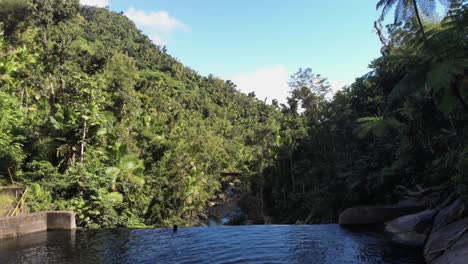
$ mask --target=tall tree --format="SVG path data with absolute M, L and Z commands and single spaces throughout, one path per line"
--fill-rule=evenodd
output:
M 382 21 L 390 10 L 395 7 L 394 23 L 407 22 L 413 19 L 416 19 L 422 34 L 425 35 L 425 32 L 421 17 L 423 16 L 429 17 L 433 17 L 436 13 L 436 0 L 380 0 L 377 4 L 377 9 L 382 9 L 382 13 L 379 20 Z M 442 6 L 448 7 L 455 1 L 460 1 L 458 0 L 437 0 Z

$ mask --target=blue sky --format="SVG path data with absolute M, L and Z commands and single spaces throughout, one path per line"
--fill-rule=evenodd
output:
M 380 14 L 375 9 L 375 0 L 329 0 L 325 1 L 311 0 L 134 0 L 81 0 L 82 4 L 102 6 L 108 5 L 110 9 L 118 12 L 122 11 L 156 43 L 166 45 L 169 53 L 186 65 L 204 75 L 210 74 L 234 81 L 240 90 L 247 92 L 254 91 L 260 99 L 278 99 L 283 102 L 288 93 L 287 80 L 299 67 L 311 67 L 314 72 L 327 77 L 335 90 L 346 84 L 350 84 L 356 78 L 368 72 L 368 64 L 380 55 L 380 43 L 373 29 L 373 22 Z

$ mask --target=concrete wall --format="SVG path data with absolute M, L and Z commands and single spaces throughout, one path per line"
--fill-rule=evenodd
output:
M 0 189 L 0 193 L 10 195 L 16 197 L 20 196 L 24 193 L 25 189 L 24 187 L 5 187 Z
M 47 212 L 47 229 L 50 230 L 72 230 L 76 228 L 75 218 L 75 214 L 74 212 L 62 211 L 50 211 L 52 212 Z
M 18 236 L 48 230 L 72 230 L 76 228 L 75 219 L 75 213 L 70 211 L 53 211 L 51 212 L 40 212 L 29 214 L 12 217 L 4 217 L 0 218 L 0 239 L 5 238 Z

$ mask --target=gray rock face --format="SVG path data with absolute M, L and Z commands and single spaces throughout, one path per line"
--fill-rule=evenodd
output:
M 406 215 L 395 219 L 385 224 L 385 233 L 390 237 L 390 241 L 394 243 L 408 247 L 423 247 L 425 241 L 427 237 L 423 232 L 424 229 L 429 229 L 424 227 L 430 226 L 430 224 L 437 212 L 436 210 L 427 210 L 414 214 Z
M 459 219 L 463 214 L 466 210 L 466 206 L 461 198 L 458 198 L 449 206 L 441 210 L 440 211 L 437 215 L 434 221 L 432 231 L 434 232 L 443 227 Z
M 463 264 L 467 263 L 468 257 L 468 218 L 460 220 L 441 228 L 431 233 L 424 249 L 424 256 L 427 262 L 431 264 Z
M 339 215 L 339 225 L 357 225 L 374 224 L 378 224 L 386 222 L 394 219 L 404 215 L 411 214 L 424 210 L 423 206 L 417 203 L 399 203 L 394 205 L 388 206 L 373 206 L 355 207 L 349 208 Z
M 390 237 L 390 242 L 407 247 L 416 248 L 420 248 L 424 246 L 424 243 L 427 237 L 426 235 L 417 233 L 415 232 L 408 232 L 404 233 L 393 234 L 391 238 Z
M 411 232 L 422 233 L 422 230 L 415 230 L 423 225 L 431 224 L 430 223 L 438 211 L 435 210 L 427 210 L 414 214 L 406 215 L 395 219 L 385 224 L 385 229 L 386 233 L 390 234 L 394 234 Z
M 424 208 L 426 207 L 425 204 L 419 201 L 413 200 L 402 200 L 392 205 L 389 205 L 385 207 L 400 208 L 417 207 Z

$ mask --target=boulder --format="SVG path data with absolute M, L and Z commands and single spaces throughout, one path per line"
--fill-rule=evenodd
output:
M 467 263 L 468 255 L 468 218 L 465 218 L 438 229 L 438 230 L 431 233 L 424 248 L 424 256 L 427 262 L 431 264 L 458 264 Z
M 423 233 L 424 227 L 430 224 L 437 212 L 436 210 L 426 210 L 418 213 L 402 216 L 391 221 L 385 224 L 385 232 L 388 234 L 393 235 L 401 233 L 414 232 L 419 233 Z
M 376 224 L 380 224 L 394 219 L 404 215 L 411 214 L 424 210 L 424 206 L 419 203 L 411 201 L 404 201 L 397 204 L 392 205 L 388 206 L 375 206 L 355 207 L 349 208 L 339 215 L 339 225 L 353 225 Z
M 419 201 L 415 200 L 411 200 L 407 199 L 408 200 L 402 200 L 392 205 L 389 205 L 385 207 L 399 208 L 416 207 L 421 208 L 425 208 L 425 204 Z
M 416 248 L 420 248 L 424 246 L 425 241 L 427 237 L 426 235 L 417 233 L 415 232 L 408 232 L 404 233 L 393 234 L 391 238 L 390 237 L 390 242 L 407 247 Z
M 462 199 L 458 198 L 447 207 L 440 210 L 440 211 L 437 215 L 434 221 L 432 231 L 434 232 L 443 227 L 461 218 L 463 214 L 464 214 L 466 210 L 466 206 Z
M 223 193 L 217 195 L 218 199 L 223 200 L 223 201 L 226 200 L 226 195 Z
M 444 193 L 441 191 L 436 191 L 427 194 L 420 198 L 420 201 L 425 204 L 426 207 L 429 208 L 433 208 L 435 207 L 442 202 L 443 202 L 444 198 Z

